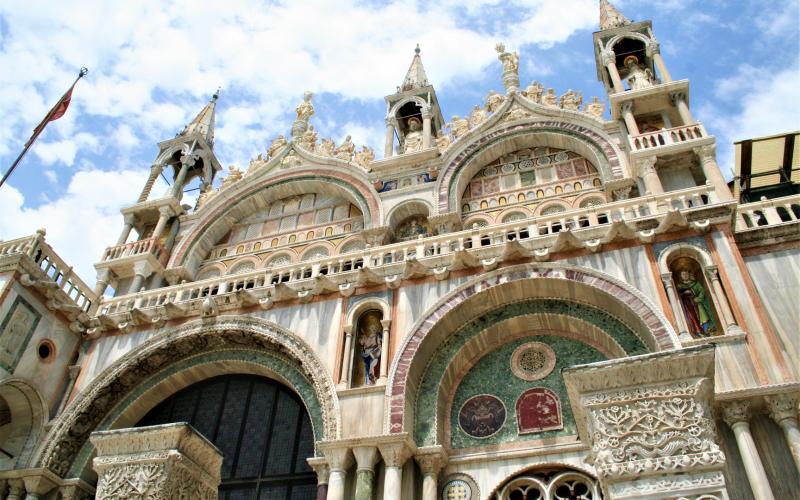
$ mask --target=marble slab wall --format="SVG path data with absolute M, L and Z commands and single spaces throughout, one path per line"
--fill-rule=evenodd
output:
M 623 281 L 641 291 L 654 305 L 659 306 L 660 304 L 657 286 L 662 286 L 656 283 L 648 258 L 646 251 L 642 246 L 622 249 L 614 250 L 567 259 L 568 263 L 597 270 Z

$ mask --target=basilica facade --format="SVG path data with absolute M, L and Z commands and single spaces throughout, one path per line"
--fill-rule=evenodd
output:
M 45 230 L 0 245 L 0 498 L 11 499 L 514 499 L 795 499 L 800 491 L 800 431 L 797 426 L 800 385 L 800 195 L 742 203 L 733 197 L 716 161 L 715 138 L 690 112 L 690 81 L 671 76 L 649 21 L 633 22 L 600 0 L 600 29 L 593 38 L 598 76 L 608 95 L 601 99 L 520 82 L 518 55 L 497 44 L 498 68 L 505 88 L 468 112 L 445 121 L 418 48 L 398 90 L 387 97 L 386 132 L 382 159 L 371 148 L 316 137 L 313 94 L 304 94 L 293 126 L 247 166 L 224 171 L 213 150 L 217 94 L 179 135 L 162 143 L 137 202 L 122 209 L 121 235 L 101 253 L 95 286 L 86 285 L 46 242 Z M 172 181 L 165 194 L 152 189 L 162 174 Z M 196 186 L 201 192 L 195 204 L 186 204 L 183 193 Z

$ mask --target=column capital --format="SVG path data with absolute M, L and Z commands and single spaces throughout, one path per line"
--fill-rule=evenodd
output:
M 153 269 L 151 264 L 147 261 L 142 260 L 134 263 L 133 267 L 134 275 L 140 275 L 146 278 L 153 273 Z
M 23 479 L 16 478 L 14 479 L 8 479 L 8 495 L 17 495 L 18 498 L 25 493 L 25 484 Z
M 616 64 L 616 55 L 613 49 L 604 49 L 601 53 L 601 61 L 604 66 L 608 66 L 610 64 Z
M 385 123 L 387 127 L 391 126 L 396 128 L 398 126 L 398 122 L 396 117 L 394 116 L 389 116 L 385 117 Z
M 449 457 L 441 445 L 418 448 L 414 456 L 415 459 L 424 474 L 431 474 L 436 476 L 447 463 Z
M 664 284 L 664 285 L 669 287 L 673 286 L 673 278 L 672 273 L 666 272 L 668 273 L 663 273 L 660 275 L 661 279 Z
M 640 176 L 651 173 L 655 173 L 655 165 L 657 161 L 657 157 L 655 156 L 638 159 L 636 161 L 636 165 L 639 171 Z
M 309 465 L 315 472 L 317 476 L 317 484 L 320 485 L 324 484 L 328 484 L 330 472 L 330 467 L 326 459 L 321 457 L 314 457 L 306 459 Z
M 798 396 L 795 394 L 780 394 L 778 395 L 766 396 L 765 398 L 769 415 L 777 424 L 787 419 L 798 419 Z
M 431 108 L 427 106 L 421 109 L 421 115 L 423 119 L 430 119 L 433 117 L 433 113 Z
M 710 281 L 718 280 L 719 279 L 718 270 L 718 266 L 716 265 L 710 265 L 712 266 L 707 266 L 704 268 L 704 272 L 707 279 Z
M 742 423 L 749 423 L 751 403 L 746 400 L 740 400 L 722 404 L 722 418 L 730 427 L 734 427 L 735 424 Z
M 378 444 L 381 455 L 387 467 L 402 467 L 406 461 L 410 458 L 414 451 L 415 446 L 408 433 L 395 434 L 385 441 Z
M 650 57 L 656 54 L 660 53 L 660 45 L 658 41 L 654 39 L 652 39 L 646 43 L 646 55 Z
M 344 331 L 347 336 L 352 336 L 353 332 L 354 326 L 349 324 L 350 325 L 345 325 L 343 328 Z
M 174 213 L 172 206 L 168 205 L 164 205 L 164 206 L 159 207 L 158 211 L 161 216 L 166 217 L 171 217 L 175 214 Z
M 379 458 L 378 449 L 376 446 L 355 446 L 352 450 L 357 466 L 357 470 L 366 470 L 374 472 L 374 467 Z
M 323 442 L 318 444 L 319 448 L 323 453 L 329 465 L 330 471 L 336 471 L 343 472 L 347 470 L 353 462 L 353 455 L 348 445 L 335 442 Z
M 673 105 L 677 105 L 678 100 L 679 101 L 686 101 L 686 93 L 683 91 L 671 91 L 669 94 L 670 101 L 671 101 Z
M 693 148 L 693 152 L 702 160 L 713 159 L 716 153 L 716 144 L 711 144 L 709 145 Z
M 132 225 L 135 223 L 136 217 L 133 213 L 125 213 L 127 214 L 123 214 L 123 219 L 124 223 L 128 225 Z
M 626 101 L 620 104 L 620 110 L 624 113 L 631 112 L 632 114 L 634 107 L 634 102 L 632 101 Z
M 388 330 L 390 327 L 391 323 L 391 319 L 385 319 L 380 321 L 384 331 Z

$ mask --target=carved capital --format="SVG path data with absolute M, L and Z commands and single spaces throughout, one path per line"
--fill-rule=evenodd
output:
M 398 435 L 403 439 L 392 442 L 388 442 L 379 444 L 380 453 L 387 467 L 402 467 L 408 459 L 412 455 L 413 451 L 409 443 L 406 435 Z
M 671 273 L 662 273 L 660 276 L 664 285 L 665 285 L 668 289 L 674 286 L 673 283 L 673 277 Z
M 634 102 L 632 101 L 626 101 L 620 104 L 620 109 L 622 113 L 632 113 L 634 108 Z
M 770 416 L 775 422 L 780 424 L 783 421 L 789 419 L 798 419 L 798 396 L 795 394 L 780 394 L 782 395 L 766 396 L 765 398 L 768 410 Z
M 133 267 L 133 271 L 135 275 L 140 275 L 146 278 L 152 274 L 153 270 L 152 265 L 147 261 L 141 260 L 134 263 Z
M 330 467 L 328 463 L 324 458 L 318 457 L 313 457 L 306 460 L 309 465 L 315 472 L 317 476 L 317 484 L 320 485 L 324 484 L 328 484 L 330 472 Z
M 716 145 L 712 144 L 693 148 L 694 153 L 699 157 L 701 161 L 714 160 L 716 153 Z
M 750 418 L 750 411 L 751 403 L 746 400 L 740 400 L 726 403 L 721 407 L 723 420 L 731 427 L 739 423 L 748 423 Z
M 710 283 L 719 280 L 718 268 L 716 265 L 712 265 L 705 268 L 704 269 L 705 274 L 707 279 Z
M 657 161 L 657 157 L 648 157 L 636 161 L 636 163 L 640 176 L 656 173 L 655 165 Z
M 25 485 L 23 479 L 8 479 L 8 492 L 9 496 L 15 495 L 19 498 L 25 494 Z
M 172 217 L 174 214 L 173 210 L 171 206 L 166 205 L 159 208 L 159 214 L 164 217 Z
M 446 464 L 448 460 L 447 454 L 442 446 L 427 446 L 429 447 L 418 448 L 414 457 L 420 468 L 424 474 L 429 475 L 428 474 L 436 476 Z
M 124 224 L 132 226 L 135 222 L 136 218 L 134 214 L 132 213 L 127 213 L 123 215 Z
M 392 127 L 397 128 L 398 126 L 398 122 L 395 116 L 387 116 L 385 119 L 385 123 L 387 127 Z
M 433 113 L 431 108 L 427 106 L 421 109 L 421 115 L 423 119 L 430 119 L 433 117 Z
M 353 462 L 353 456 L 349 447 L 341 445 L 335 442 L 329 442 L 325 443 L 322 443 L 318 446 L 325 456 L 329 465 L 330 471 L 337 471 L 342 472 L 347 470 Z
M 391 319 L 385 319 L 380 321 L 382 327 L 384 331 L 388 331 L 388 330 L 390 327 L 391 323 Z
M 615 64 L 616 59 L 616 55 L 614 51 L 610 49 L 606 49 L 601 52 L 601 59 L 603 66 L 607 66 L 611 64 Z
M 669 97 L 672 104 L 677 106 L 678 102 L 681 101 L 686 102 L 686 93 L 683 91 L 674 91 L 669 93 Z
M 374 467 L 379 458 L 378 449 L 374 446 L 357 446 L 352 449 L 353 454 L 355 458 L 358 470 L 363 470 L 374 471 Z

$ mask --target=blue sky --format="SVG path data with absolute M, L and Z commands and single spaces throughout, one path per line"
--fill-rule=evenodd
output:
M 244 167 L 279 133 L 287 134 L 304 90 L 313 90 L 316 113 L 312 120 L 320 135 L 340 141 L 349 133 L 356 142 L 382 151 L 384 99 L 402 80 L 418 42 L 426 70 L 437 92 L 444 116 L 464 115 L 491 90 L 503 89 L 494 44 L 502 40 L 520 53 L 523 85 L 535 79 L 561 94 L 568 89 L 605 97 L 596 75 L 591 38 L 598 25 L 597 0 L 386 2 L 321 1 L 285 2 L 230 1 L 70 2 L 30 0 L 0 3 L 0 80 L 3 90 L 0 100 L 0 164 L 5 169 L 13 161 L 32 130 L 75 77 L 79 66 L 88 66 L 90 74 L 78 84 L 67 116 L 50 124 L 7 185 L 0 188 L 0 239 L 12 239 L 46 227 L 49 240 L 86 281 L 93 282 L 92 264 L 108 244 L 114 243 L 122 224 L 119 208 L 136 200 L 156 153 L 156 142 L 172 137 L 197 113 L 218 86 L 223 88 L 218 107 L 216 154 L 222 164 Z M 750 1 L 694 0 L 626 0 L 613 3 L 631 20 L 651 19 L 672 77 L 691 80 L 691 111 L 718 140 L 718 159 L 725 173 L 733 167 L 732 141 L 800 128 L 800 0 Z

